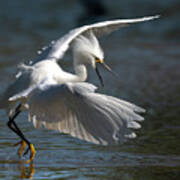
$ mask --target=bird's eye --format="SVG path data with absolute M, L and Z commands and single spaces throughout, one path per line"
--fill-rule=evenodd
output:
M 96 57 L 95 58 L 96 63 L 101 63 L 102 64 L 103 63 L 103 59 L 98 59 L 100 58 Z

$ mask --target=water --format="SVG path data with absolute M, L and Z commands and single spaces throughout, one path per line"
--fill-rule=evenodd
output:
M 95 179 L 152 180 L 176 180 L 180 179 L 180 123 L 179 119 L 180 107 L 180 97 L 179 93 L 180 87 L 180 65 L 179 61 L 180 57 L 180 39 L 179 34 L 180 30 L 179 23 L 180 14 L 178 1 L 161 1 L 157 2 L 145 1 L 110 1 L 104 1 L 107 12 L 103 17 L 98 17 L 98 19 L 111 19 L 117 17 L 133 17 L 160 13 L 164 15 L 161 19 L 156 21 L 132 26 L 124 29 L 101 40 L 105 53 L 106 61 L 119 75 L 118 81 L 102 69 L 100 69 L 105 81 L 105 88 L 99 91 L 130 101 L 147 109 L 145 116 L 146 121 L 142 123 L 143 128 L 137 132 L 138 136 L 136 139 L 119 146 L 110 146 L 104 147 L 91 144 L 60 134 L 55 131 L 50 131 L 43 129 L 39 130 L 35 129 L 31 124 L 27 122 L 27 114 L 24 113 L 18 117 L 17 122 L 23 131 L 36 147 L 37 154 L 33 164 L 29 165 L 23 163 L 27 157 L 19 159 L 16 153 L 17 147 L 12 146 L 19 140 L 6 126 L 7 118 L 4 112 L 0 110 L 0 179 L 74 179 Z M 10 82 L 11 82 L 16 71 L 16 65 L 22 61 L 26 61 L 35 57 L 37 50 L 63 34 L 80 23 L 77 19 L 82 19 L 83 10 L 78 1 L 73 1 L 39 0 L 38 2 L 18 0 L 14 1 L 1 2 L 0 21 L 1 32 L 0 37 L 0 76 L 1 94 Z M 68 70 L 72 71 L 70 57 L 68 54 L 62 62 L 63 67 Z M 98 85 L 98 80 L 94 73 L 90 72 L 89 81 Z M 95 18 L 88 20 L 92 22 Z

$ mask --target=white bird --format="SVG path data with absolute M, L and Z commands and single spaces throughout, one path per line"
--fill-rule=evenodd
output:
M 40 56 L 35 60 L 26 65 L 24 64 L 20 66 L 20 71 L 17 75 L 14 83 L 10 85 L 2 96 L 0 102 L 0 108 L 6 109 L 9 117 L 8 126 L 21 138 L 20 145 L 18 152 L 20 156 L 30 151 L 30 157 L 27 163 L 30 163 L 34 158 L 36 152 L 33 144 L 28 141 L 16 124 L 15 121 L 16 116 L 23 110 L 28 110 L 29 120 L 33 122 L 34 126 L 38 128 L 42 126 L 49 129 L 58 130 L 63 133 L 67 133 L 74 137 L 88 141 L 93 143 L 106 145 L 123 142 L 127 138 L 133 138 L 137 135 L 130 129 L 137 129 L 141 127 L 137 122 L 142 121 L 144 118 L 136 113 L 146 112 L 144 109 L 128 102 L 114 97 L 94 92 L 98 88 L 89 83 L 84 82 L 87 78 L 87 66 L 90 65 L 96 72 L 102 84 L 103 82 L 96 65 L 98 63 L 103 65 L 107 70 L 112 71 L 103 61 L 104 55 L 102 50 L 96 37 L 109 33 L 129 24 L 152 20 L 157 18 L 160 16 L 152 16 L 150 17 L 131 19 L 106 21 L 85 26 L 72 30 L 64 36 L 55 42 L 51 43 L 49 47 L 44 48 Z M 75 74 L 68 73 L 62 70 L 57 61 L 63 57 L 70 45 L 72 47 L 74 59 L 73 58 Z M 27 150 L 24 153 L 24 149 L 27 144 L 28 146 Z

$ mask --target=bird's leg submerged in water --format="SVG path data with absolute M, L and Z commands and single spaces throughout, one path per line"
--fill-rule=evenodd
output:
M 34 147 L 33 144 L 28 141 L 25 137 L 21 131 L 18 127 L 14 120 L 15 120 L 16 117 L 20 114 L 21 110 L 20 111 L 21 105 L 20 103 L 15 110 L 15 111 L 14 115 L 9 117 L 9 120 L 7 124 L 9 128 L 21 138 L 21 141 L 15 145 L 21 145 L 18 151 L 19 156 L 22 157 L 20 156 L 25 155 L 28 153 L 29 150 L 31 152 L 29 160 L 27 160 L 27 163 L 29 163 L 34 159 L 36 152 Z M 24 154 L 23 155 L 24 148 L 25 150 L 26 145 L 28 145 L 28 149 L 26 150 Z

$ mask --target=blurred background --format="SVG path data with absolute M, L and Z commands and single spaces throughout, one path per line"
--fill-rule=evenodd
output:
M 28 61 L 37 57 L 37 51 L 52 41 L 60 37 L 66 33 L 71 29 L 84 24 L 88 24 L 100 21 L 121 18 L 132 18 L 160 14 L 161 18 L 154 21 L 132 25 L 101 39 L 100 41 L 105 53 L 105 60 L 119 76 L 117 80 L 101 68 L 101 73 L 105 81 L 105 88 L 98 91 L 124 99 L 141 106 L 147 110 L 145 117 L 146 121 L 142 122 L 142 129 L 137 132 L 138 136 L 137 139 L 129 141 L 123 145 L 103 147 L 90 144 L 53 131 L 34 129 L 31 124 L 27 124 L 27 113 L 22 114 L 17 120 L 17 122 L 28 138 L 35 144 L 37 151 L 37 155 L 33 166 L 29 166 L 23 163 L 23 160 L 19 160 L 16 153 L 16 148 L 11 145 L 19 140 L 7 127 L 6 123 L 8 119 L 4 111 L 0 111 L 0 179 L 18 179 L 23 178 L 46 179 L 124 179 L 128 180 L 137 179 L 154 179 L 172 180 L 180 178 L 180 89 L 180 0 L 159 0 L 155 1 L 149 0 L 128 0 L 124 1 L 120 0 L 49 0 L 28 1 L 20 0 L 8 0 L 1 1 L 0 10 L 0 94 L 4 91 L 8 84 L 11 83 L 16 72 L 16 67 L 19 63 Z M 71 53 L 68 53 L 60 63 L 62 67 L 69 71 L 73 71 L 72 64 Z M 99 86 L 99 82 L 95 74 L 90 69 L 88 82 L 89 81 Z

